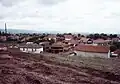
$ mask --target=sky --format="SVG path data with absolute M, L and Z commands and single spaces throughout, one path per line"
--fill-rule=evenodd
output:
M 120 0 L 0 0 L 0 28 L 4 28 L 4 24 L 6 21 L 8 28 L 17 29 L 33 30 L 40 31 L 51 31 L 70 32 L 80 32 L 99 33 L 120 33 Z

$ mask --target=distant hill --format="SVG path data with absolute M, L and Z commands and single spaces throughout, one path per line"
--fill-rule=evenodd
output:
M 17 29 L 8 29 L 7 32 L 10 33 L 36 33 L 36 31 L 29 30 Z M 0 29 L 0 31 L 4 31 L 4 29 Z
M 61 33 L 62 34 L 67 32 L 56 30 L 57 31 L 47 30 L 38 30 L 40 29 L 36 30 L 31 30 L 17 29 L 8 29 L 8 31 L 7 29 L 8 33 L 45 33 L 54 34 Z M 85 32 L 87 33 L 81 32 L 69 32 L 75 34 L 76 34 L 80 33 L 84 35 L 86 35 L 91 34 L 89 33 Z M 0 31 L 4 31 L 4 28 L 0 28 Z
M 8 31 L 7 29 L 8 33 L 50 33 L 52 34 L 63 33 L 59 31 L 42 31 L 38 30 L 38 31 L 33 30 L 29 30 L 19 29 L 8 29 Z M 4 31 L 4 29 L 0 29 L 0 31 Z

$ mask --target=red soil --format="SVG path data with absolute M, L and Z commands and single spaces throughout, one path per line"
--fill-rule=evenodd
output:
M 54 61 L 48 58 L 43 56 L 39 56 L 37 59 L 32 56 L 29 54 L 15 52 L 11 52 L 10 54 L 9 52 L 9 56 L 5 55 L 7 56 L 0 55 L 0 84 L 120 84 L 120 75 L 116 75 L 110 72 L 102 72 L 104 71 L 94 69 L 89 67 L 83 67 L 79 65 L 68 64 L 57 62 L 59 61 Z

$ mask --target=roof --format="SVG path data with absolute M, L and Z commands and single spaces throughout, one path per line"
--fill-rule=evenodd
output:
M 99 46 L 87 45 L 79 45 L 75 47 L 75 50 L 79 51 L 88 52 L 101 53 L 108 53 L 109 51 L 109 47 L 103 46 Z
M 51 43 L 46 41 L 44 42 L 40 42 L 39 45 L 44 46 L 49 46 L 50 44 Z
M 72 39 L 74 37 L 71 35 L 64 35 L 65 39 L 66 38 Z
M 86 42 L 90 39 L 88 38 L 82 37 L 80 40 L 81 41 Z
M 79 41 L 77 40 L 70 40 L 69 43 L 74 44 L 79 44 Z
M 99 39 L 92 41 L 95 43 L 105 43 L 109 42 L 109 40 Z
M 33 44 L 24 44 L 26 45 L 23 44 L 18 47 L 23 48 L 41 48 L 42 46 L 41 45 Z
M 57 42 L 57 43 L 52 44 L 52 47 L 67 47 L 69 45 L 61 42 Z
M 46 41 L 45 42 L 41 42 L 38 44 L 49 44 L 51 42 Z

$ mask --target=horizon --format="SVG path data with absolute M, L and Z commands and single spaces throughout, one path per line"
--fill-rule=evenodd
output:
M 91 33 L 87 32 L 67 32 L 53 31 L 37 31 L 33 30 L 19 29 L 14 29 L 10 28 L 6 30 L 8 31 L 8 33 L 42 33 L 55 34 L 62 34 L 66 33 L 77 34 L 87 35 L 92 34 L 102 34 L 103 33 L 108 35 L 111 34 L 115 34 L 120 35 L 119 33 L 108 33 L 100 32 L 102 33 L 96 32 Z M 5 32 L 4 28 L 0 28 L 0 31 Z M 16 31 L 17 30 L 19 31 Z M 25 32 L 23 32 L 23 31 L 24 31 Z
M 37 32 L 38 31 L 42 31 L 47 32 L 51 31 L 66 32 L 75 33 L 73 32 L 94 33 L 101 33 L 116 34 L 120 34 L 120 23 L 119 25 L 120 19 L 120 1 L 118 0 L 78 0 L 57 0 L 59 1 L 53 0 L 23 0 L 0 0 L 0 10 L 2 11 L 0 14 L 0 28 L 4 28 L 4 24 L 7 23 L 7 27 L 11 29 L 12 29 L 33 30 Z

